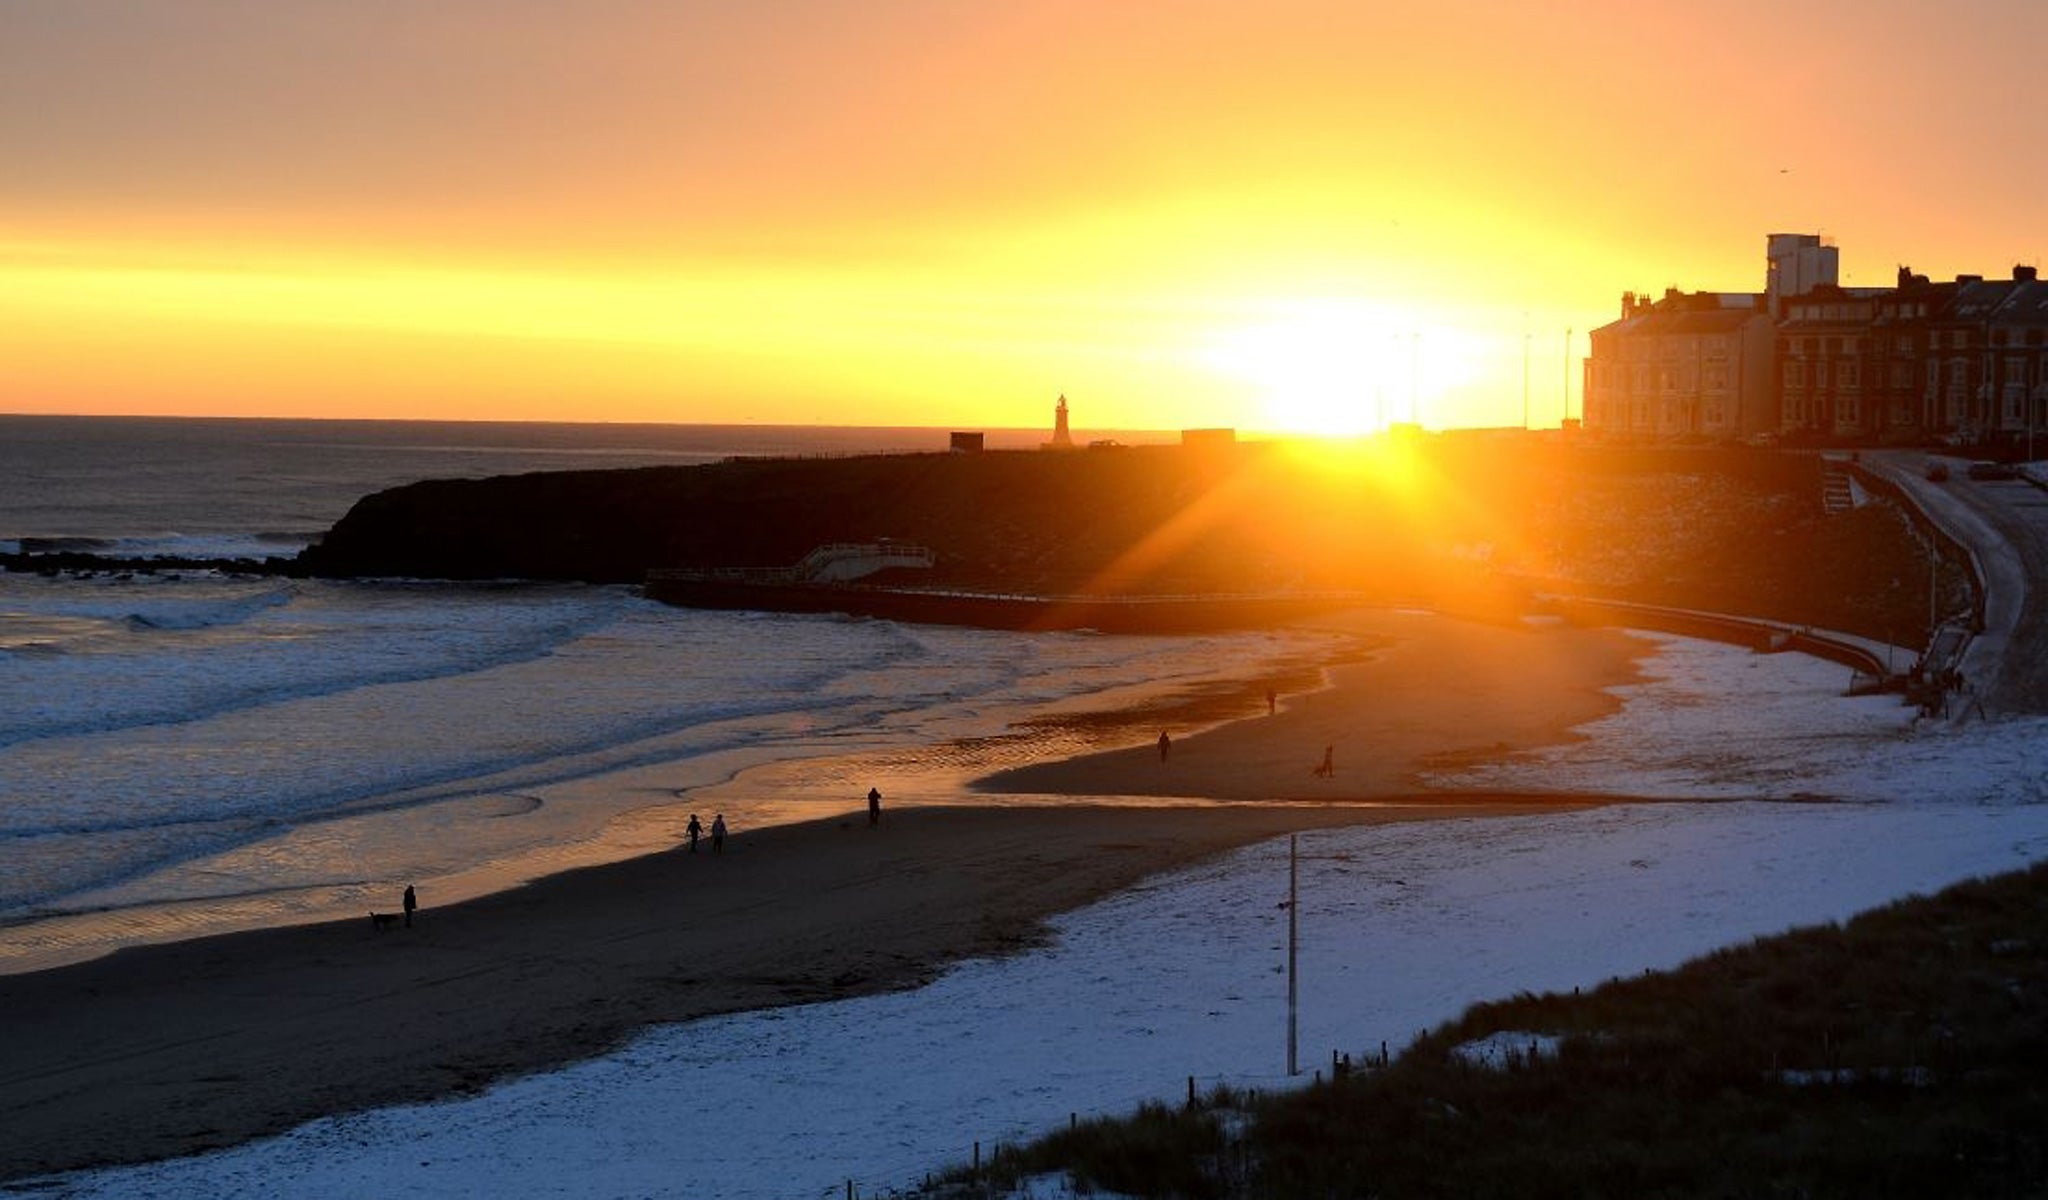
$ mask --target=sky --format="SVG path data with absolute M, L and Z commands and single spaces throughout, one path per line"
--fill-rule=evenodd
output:
M 0 0 L 0 411 L 1031 427 L 1067 395 L 1077 428 L 1353 431 L 1384 425 L 1554 425 L 1576 401 L 1586 330 L 1614 318 L 1624 289 L 1760 290 L 1766 233 L 1817 232 L 1840 245 L 1844 283 L 1887 284 L 1901 263 L 1939 278 L 2041 261 L 2048 159 L 2037 152 L 2036 57 L 2048 36 L 2048 6 L 2029 0 L 1727 0 L 1710 5 L 1642 0 L 1186 0 L 962 2 L 955 0 L 588 0 L 571 6 L 534 0 Z

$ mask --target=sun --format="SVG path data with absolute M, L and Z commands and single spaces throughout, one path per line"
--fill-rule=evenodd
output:
M 1407 379 L 1402 370 L 1405 350 L 1384 312 L 1363 304 L 1332 299 L 1268 304 L 1252 319 L 1216 334 L 1203 355 L 1207 367 L 1251 386 L 1260 411 L 1246 423 L 1268 431 L 1341 436 L 1371 432 L 1390 423 L 1390 405 L 1407 397 Z
M 1255 316 L 1214 334 L 1201 355 L 1206 367 L 1250 386 L 1260 409 L 1243 423 L 1263 431 L 1339 437 L 1375 432 L 1397 423 L 1424 420 L 1427 407 L 1446 382 L 1444 350 L 1449 338 L 1444 330 L 1403 311 L 1353 300 L 1318 299 L 1278 302 L 1261 306 Z

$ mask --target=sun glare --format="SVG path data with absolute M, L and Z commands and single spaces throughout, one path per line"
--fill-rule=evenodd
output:
M 1430 402 L 1459 380 L 1457 338 L 1447 329 L 1417 321 L 1412 315 L 1364 303 L 1338 300 L 1315 300 L 1276 305 L 1257 318 L 1217 334 L 1201 356 L 1206 367 L 1251 386 L 1259 409 L 1246 424 L 1264 431 L 1339 437 L 1374 432 L 1401 422 L 1428 422 Z

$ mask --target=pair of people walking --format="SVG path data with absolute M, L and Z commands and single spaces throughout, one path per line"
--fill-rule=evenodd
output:
M 727 827 L 722 814 L 716 814 L 710 829 L 712 853 L 722 853 L 723 846 L 727 833 Z M 700 839 L 703 834 L 703 827 L 697 814 L 692 813 L 686 827 L 689 852 L 695 854 Z

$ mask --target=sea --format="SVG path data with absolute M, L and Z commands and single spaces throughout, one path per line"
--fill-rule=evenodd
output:
M 991 744 L 1040 716 L 1210 686 L 1324 653 L 1299 633 L 1253 632 L 1172 638 L 1006 633 L 828 616 L 682 610 L 646 600 L 634 587 L 415 580 L 326 581 L 174 565 L 153 571 L 0 572 L 0 972 L 38 969 L 138 942 L 388 909 L 408 881 L 437 899 L 511 884 L 540 871 L 646 850 L 675 827 L 646 814 L 674 814 L 751 770 L 898 748 Z M 313 543 L 363 495 L 418 479 L 709 462 L 736 456 L 805 456 L 944 451 L 947 431 L 919 429 L 0 416 L 0 552 L 76 550 L 112 557 L 289 557 Z M 734 816 L 757 823 L 821 816 L 816 804 L 762 805 Z M 991 447 L 1036 445 L 1042 431 L 990 433 Z M 929 802 L 978 802 L 952 781 Z M 849 779 L 845 807 L 856 808 L 866 787 Z

